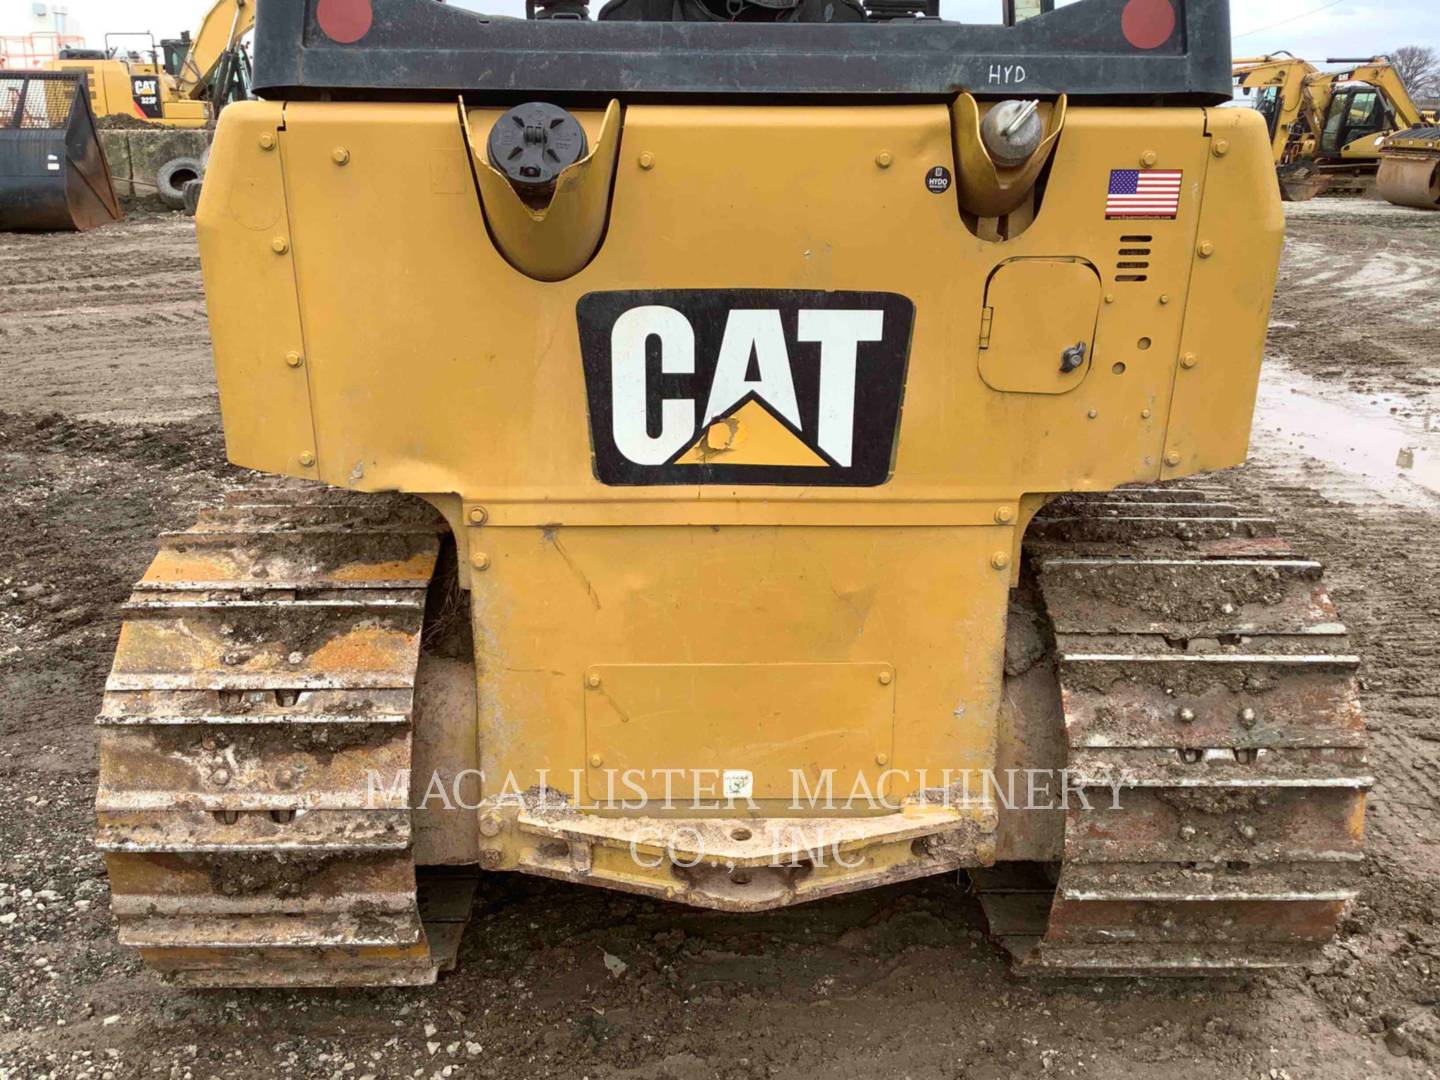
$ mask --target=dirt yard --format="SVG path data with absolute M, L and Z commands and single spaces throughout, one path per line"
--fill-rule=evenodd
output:
M 547 1077 L 608 1080 L 1088 1077 L 1290 1078 L 1433 1077 L 1440 1068 L 1440 315 L 1440 217 L 1371 203 L 1324 200 L 1294 208 L 1252 464 L 1223 480 L 1266 505 L 1329 570 L 1331 588 L 1367 659 L 1363 687 L 1377 775 L 1365 893 L 1320 969 L 1219 986 L 1157 981 L 1022 983 L 1010 975 L 962 881 L 945 877 L 758 917 L 726 917 L 520 877 L 498 876 L 486 884 L 456 972 L 431 989 L 337 993 L 180 992 L 161 985 L 115 942 L 103 865 L 91 844 L 95 769 L 91 727 L 117 632 L 117 607 L 152 555 L 156 532 L 183 526 L 239 474 L 224 463 L 193 233 L 185 218 L 148 216 L 84 237 L 0 238 L 0 1077 Z M 606 967 L 606 953 L 628 966 L 617 978 Z

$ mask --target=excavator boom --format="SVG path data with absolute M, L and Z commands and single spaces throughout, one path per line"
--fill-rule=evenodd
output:
M 177 76 L 177 94 L 183 98 L 198 99 L 206 95 L 213 76 L 228 55 L 232 53 L 244 35 L 254 27 L 258 0 L 219 0 L 207 12 L 193 36 L 193 44 Z

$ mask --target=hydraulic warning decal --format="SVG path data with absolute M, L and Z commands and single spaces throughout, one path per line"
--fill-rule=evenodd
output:
M 580 299 L 577 312 L 597 477 L 607 485 L 681 484 L 878 486 L 889 478 L 897 435 L 914 314 L 912 301 L 892 293 L 766 290 L 594 292 Z

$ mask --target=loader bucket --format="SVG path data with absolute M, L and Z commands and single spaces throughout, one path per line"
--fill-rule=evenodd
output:
M 120 219 L 122 215 L 106 159 L 100 145 L 83 72 L 0 71 L 0 231 L 49 231 L 88 230 Z

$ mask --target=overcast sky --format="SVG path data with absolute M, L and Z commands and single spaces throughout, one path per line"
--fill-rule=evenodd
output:
M 1403 44 L 1422 44 L 1440 48 L 1440 20 L 1436 0 L 1337 0 L 1231 0 L 1236 55 L 1256 55 L 1286 49 L 1317 63 L 1329 57 L 1368 56 L 1389 51 Z M 208 0 L 55 0 L 57 6 L 66 5 L 96 45 L 107 31 L 150 30 L 158 37 L 174 36 L 195 23 Z M 999 21 L 1000 0 L 942 0 L 942 14 L 947 18 L 974 21 Z M 454 0 L 456 5 L 501 14 L 523 14 L 523 0 Z M 8 11 L 17 0 L 0 4 L 0 12 Z M 604 0 L 591 0 L 594 11 Z

